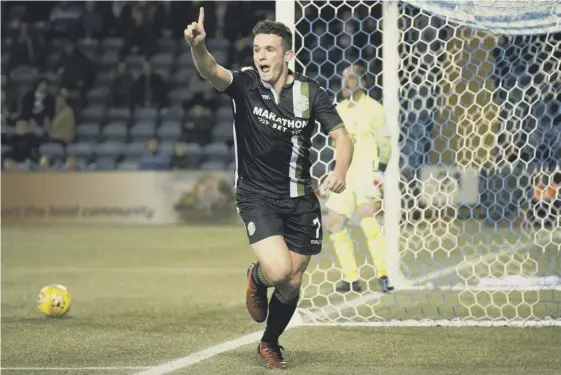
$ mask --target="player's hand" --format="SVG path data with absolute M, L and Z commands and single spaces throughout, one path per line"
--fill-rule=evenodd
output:
M 384 174 L 378 171 L 374 173 L 374 174 L 372 183 L 374 187 L 374 191 L 379 191 L 380 194 L 383 195 L 384 189 Z M 377 193 L 376 196 L 378 195 Z
M 325 191 L 330 191 L 338 194 L 343 192 L 346 188 L 345 177 L 343 174 L 336 172 L 338 171 L 334 171 L 329 174 L 325 180 L 323 185 Z
M 195 47 L 199 45 L 204 41 L 206 37 L 206 33 L 204 27 L 204 9 L 202 6 L 199 13 L 198 22 L 193 22 L 189 25 L 187 27 L 184 31 L 184 37 L 187 42 L 191 47 Z

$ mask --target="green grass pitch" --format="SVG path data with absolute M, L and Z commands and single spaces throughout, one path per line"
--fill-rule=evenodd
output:
M 2 374 L 132 374 L 139 370 L 124 367 L 152 367 L 197 352 L 211 346 L 263 329 L 265 325 L 254 323 L 245 310 L 244 294 L 246 266 L 253 260 L 242 226 L 204 227 L 143 227 L 3 226 L 2 231 Z M 288 330 L 281 339 L 291 374 L 387 374 L 491 374 L 495 375 L 540 374 L 561 374 L 561 328 L 454 328 L 434 327 L 394 328 L 307 326 Z M 172 374 L 267 374 L 255 351 L 254 342 L 174 372 Z M 42 318 L 35 305 L 39 290 L 50 282 L 68 286 L 73 298 L 72 310 L 62 319 Z M 395 308 L 393 315 L 398 316 L 404 305 L 413 301 L 415 306 L 423 305 L 425 314 L 434 315 L 443 293 L 432 292 L 397 292 L 391 303 L 381 304 L 380 311 L 388 305 Z M 412 276 L 424 273 L 417 265 L 424 263 L 441 266 L 454 261 L 455 254 L 432 258 L 425 253 L 409 260 Z M 553 317 L 560 320 L 559 307 L 555 310 L 551 305 L 561 299 L 556 293 L 547 306 Z M 546 266 L 556 272 L 560 272 L 558 256 Z M 317 259 L 318 265 L 328 261 L 328 255 Z M 53 367 L 67 370 L 45 370 Z

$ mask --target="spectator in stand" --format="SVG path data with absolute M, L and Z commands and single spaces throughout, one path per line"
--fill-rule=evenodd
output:
M 141 156 L 139 163 L 138 170 L 167 170 L 169 167 L 169 155 L 167 155 L 161 151 L 160 147 L 159 138 L 153 137 L 147 142 L 147 149 L 145 153 Z
M 76 129 L 76 120 L 74 110 L 67 102 L 68 94 L 67 89 L 61 89 L 56 99 L 55 115 L 51 124 L 47 129 L 47 134 L 50 141 L 60 143 L 66 148 L 67 145 L 74 141 Z
M 158 74 L 152 72 L 152 64 L 147 60 L 143 65 L 143 71 L 134 84 L 132 93 L 133 97 L 133 104 L 135 108 L 163 108 L 166 104 L 166 90 L 163 78 Z
M 28 122 L 33 127 L 41 127 L 45 129 L 49 128 L 50 124 L 54 115 L 55 107 L 55 99 L 48 89 L 48 83 L 47 79 L 43 78 L 38 81 L 35 89 L 29 91 L 24 95 L 22 103 L 22 112 L 21 117 Z
M 177 141 L 174 146 L 174 152 L 171 158 L 170 165 L 170 170 L 183 170 L 196 169 L 198 165 L 197 161 L 187 155 L 187 151 L 188 147 L 186 143 L 181 141 Z
M 54 165 L 53 161 L 51 157 L 46 155 L 44 155 L 40 157 L 39 164 L 37 167 L 38 170 L 50 170 L 54 169 Z
M 177 16 L 174 12 L 174 7 L 172 1 L 160 1 L 156 6 L 154 17 L 154 32 L 156 36 L 164 38 L 169 39 L 173 36 L 173 29 L 175 24 L 175 20 Z
M 42 51 L 44 46 L 44 41 L 39 35 L 31 32 L 29 24 L 25 22 L 21 22 L 19 26 L 19 34 L 12 44 L 11 63 L 15 66 L 34 66 L 40 64 L 40 59 L 42 55 Z
M 125 43 L 122 52 L 122 57 L 131 54 L 136 54 L 150 56 L 155 53 L 157 45 L 154 33 L 153 32 L 151 24 L 149 22 L 146 9 L 137 5 L 132 10 L 132 19 L 133 25 L 125 33 Z
M 134 78 L 132 74 L 128 69 L 126 62 L 121 61 L 118 65 L 117 73 L 114 79 L 112 86 L 112 98 L 114 107 L 129 107 L 131 104 L 131 97 L 132 89 L 134 82 Z
M 61 169 L 65 171 L 77 171 L 81 170 L 80 166 L 76 157 L 74 156 L 68 156 L 64 164 Z
M 73 42 L 69 42 L 65 45 L 63 54 L 62 54 L 58 63 L 58 73 L 61 77 L 61 86 L 72 90 L 79 89 L 83 95 L 90 88 L 93 82 L 93 77 L 94 71 L 93 66 L 90 60 L 78 50 Z
M 214 119 L 211 111 L 201 105 L 196 105 L 189 111 L 187 121 L 184 125 L 184 134 L 190 141 L 202 144 L 208 144 L 214 123 Z
M 92 1 L 86 1 L 85 6 L 85 10 L 82 16 L 82 23 L 84 35 L 86 39 L 92 39 L 101 37 L 101 32 L 103 28 L 103 17 L 98 11 L 96 6 L 96 2 Z
M 8 75 L 3 72 L 1 80 L 1 105 L 2 117 L 10 124 L 19 111 L 17 90 L 11 82 Z
M 11 146 L 11 150 L 4 155 L 4 165 L 8 164 L 17 168 L 21 167 L 29 169 L 31 165 L 39 160 L 39 154 L 38 150 L 40 143 L 40 138 L 31 132 L 29 128 L 29 124 L 25 119 L 21 119 L 16 122 L 16 133 L 8 139 L 8 145 Z
M 234 53 L 231 60 L 239 62 L 243 66 L 253 66 L 253 43 L 252 39 L 247 38 L 242 38 L 237 40 L 234 44 Z

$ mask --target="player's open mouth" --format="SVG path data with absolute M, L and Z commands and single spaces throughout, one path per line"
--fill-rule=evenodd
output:
M 260 67 L 262 72 L 267 73 L 270 71 L 270 66 L 268 65 L 261 65 Z

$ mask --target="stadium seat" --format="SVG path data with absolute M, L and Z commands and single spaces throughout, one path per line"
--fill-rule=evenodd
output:
M 129 55 L 125 60 L 130 70 L 142 69 L 143 64 L 146 60 L 144 56 L 136 55 Z
M 169 120 L 163 123 L 157 130 L 157 135 L 163 140 L 174 140 L 178 138 L 181 134 L 181 123 L 177 121 Z
M 233 138 L 233 125 L 230 123 L 220 123 L 212 129 L 212 133 L 213 141 L 215 142 L 219 142 L 223 143 L 223 142 L 232 140 Z
M 45 143 L 39 146 L 39 153 L 42 155 L 54 157 L 62 157 L 64 154 L 64 149 L 62 145 L 58 143 Z
M 181 54 L 177 57 L 176 63 L 178 67 L 179 68 L 183 68 L 191 66 L 195 66 L 191 55 L 190 52 L 185 52 Z
M 229 163 L 226 168 L 229 171 L 235 171 L 236 167 L 236 163 L 237 162 L 233 161 Z
M 76 135 L 78 140 L 83 141 L 96 141 L 100 133 L 100 122 L 86 122 L 79 125 L 76 129 Z
M 138 168 L 138 161 L 134 160 L 125 160 L 123 161 L 117 165 L 117 169 L 124 171 L 128 171 L 137 170 Z
M 94 154 L 101 157 L 105 156 L 109 156 L 116 157 L 122 153 L 125 148 L 125 144 L 121 142 L 115 141 L 108 141 L 105 142 L 94 144 L 93 149 Z
M 98 86 L 110 86 L 112 83 L 115 77 L 115 71 L 113 70 L 104 70 L 99 72 L 96 76 L 95 81 L 95 85 Z
M 101 44 L 101 47 L 103 51 L 109 51 L 116 52 L 120 50 L 124 45 L 124 40 L 123 38 L 115 37 L 111 37 L 104 39 Z
M 130 132 L 130 136 L 133 141 L 138 141 L 147 140 L 154 135 L 156 129 L 155 122 L 147 121 L 144 121 L 137 123 L 131 128 Z
M 217 143 L 211 143 L 203 147 L 203 153 L 205 160 L 216 160 L 224 162 L 230 160 L 232 156 L 232 153 L 226 145 L 227 144 L 215 142 Z
M 12 151 L 12 147 L 8 145 L 2 145 L 1 150 L 1 155 L 3 156 L 9 152 Z
M 46 60 L 46 64 L 48 68 L 52 69 L 56 68 L 57 64 L 60 59 L 61 54 L 60 53 L 60 52 L 55 51 L 51 51 L 48 55 Z
M 186 100 L 193 97 L 193 92 L 188 88 L 179 88 L 169 92 L 168 97 L 169 101 L 172 106 L 179 106 Z
M 92 155 L 93 146 L 92 143 L 86 142 L 76 142 L 78 143 L 69 144 L 67 147 L 67 155 L 69 156 L 84 157 L 88 157 Z
M 199 144 L 195 143 L 187 143 L 187 147 L 186 154 L 190 157 L 198 161 L 202 160 L 203 154 L 203 150 L 201 146 Z
M 126 144 L 124 150 L 124 154 L 128 157 L 137 157 L 146 151 L 146 142 L 142 141 L 137 141 Z
M 155 69 L 158 69 L 162 67 L 170 68 L 171 67 L 173 63 L 174 57 L 171 53 L 159 53 L 153 56 L 152 56 L 151 60 L 152 64 Z
M 174 142 L 172 141 L 162 141 L 162 142 L 160 145 L 160 151 L 163 153 L 168 155 L 172 155 L 174 151 Z
M 60 84 L 60 79 L 61 79 L 59 74 L 53 71 L 47 71 L 41 74 L 45 78 L 49 80 L 50 84 L 56 87 L 57 86 Z
M 117 141 L 125 141 L 128 135 L 127 126 L 124 122 L 111 122 L 105 126 L 102 130 L 102 135 L 106 140 Z
M 88 104 L 91 106 L 104 106 L 108 103 L 110 96 L 110 91 L 109 87 L 105 86 L 99 86 L 95 87 L 89 91 L 86 96 Z
M 226 165 L 223 161 L 215 160 L 210 160 L 200 164 L 199 169 L 204 170 L 224 170 L 226 169 Z
M 174 39 L 168 39 L 162 38 L 157 41 L 158 50 L 163 53 L 171 53 L 171 54 L 175 53 L 176 49 L 177 49 L 178 45 L 177 41 Z
M 230 46 L 230 41 L 226 38 L 213 38 L 209 40 L 208 41 L 208 46 L 209 50 L 213 51 L 222 50 L 229 50 Z
M 80 113 L 80 121 L 89 123 L 92 122 L 99 123 L 104 121 L 106 116 L 106 109 L 102 106 L 99 105 L 95 106 L 90 106 L 83 109 Z
M 119 61 L 120 60 L 119 55 L 117 51 L 105 51 L 101 56 L 98 62 L 98 63 L 102 69 L 110 69 L 115 68 Z
M 155 69 L 154 68 L 154 73 L 160 75 L 162 79 L 166 82 L 169 80 L 171 73 L 171 67 L 160 67 Z
M 107 118 L 109 122 L 118 121 L 128 123 L 130 118 L 131 117 L 129 108 L 110 108 L 107 112 Z
M 135 123 L 136 122 L 144 122 L 148 121 L 156 123 L 158 118 L 158 113 L 157 109 L 153 108 L 136 108 L 134 111 L 134 115 L 133 115 Z
M 190 79 L 196 74 L 197 74 L 195 68 L 191 67 L 187 67 L 189 68 L 182 68 L 176 71 L 173 76 L 172 79 L 171 83 L 173 87 L 184 87 L 189 84 Z
M 217 112 L 217 121 L 220 122 L 233 122 L 234 118 L 233 109 L 229 107 L 220 107 Z
M 228 64 L 229 57 L 227 52 L 222 50 L 216 50 L 214 51 L 213 52 L 213 56 L 218 64 L 224 66 Z
M 89 38 L 90 39 L 82 39 L 78 40 L 77 44 L 78 48 L 82 53 L 87 54 L 92 53 L 97 54 L 99 47 L 99 42 L 97 39 L 93 39 Z
M 26 66 L 21 66 L 13 69 L 10 73 L 10 78 L 14 85 L 34 85 L 36 81 L 39 76 L 39 72 L 37 68 L 34 68 Z
M 172 120 L 181 121 L 183 120 L 184 116 L 184 111 L 182 107 L 178 106 L 174 107 L 173 107 L 162 110 L 161 115 L 162 121 Z
M 104 171 L 110 170 L 114 170 L 116 166 L 116 158 L 112 157 L 99 157 L 95 162 L 94 166 L 95 170 Z

